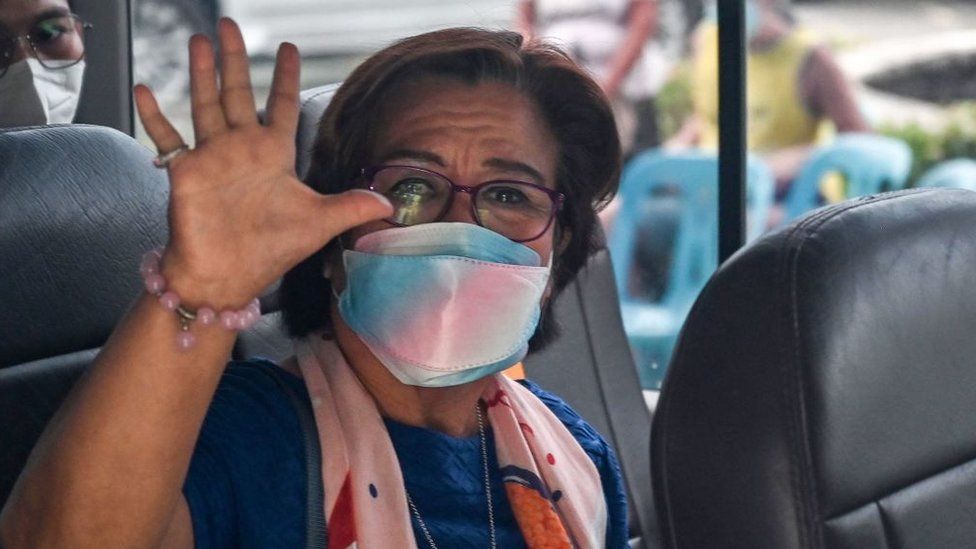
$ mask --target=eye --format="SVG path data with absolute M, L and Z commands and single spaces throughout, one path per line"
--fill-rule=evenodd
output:
M 73 31 L 72 25 L 70 23 L 72 19 L 62 17 L 45 20 L 39 23 L 30 31 L 30 38 L 33 43 L 38 46 L 54 42 L 63 36 Z
M 483 191 L 483 197 L 493 203 L 502 205 L 513 206 L 523 205 L 529 201 L 524 191 L 513 186 L 494 186 Z
M 396 182 L 386 194 L 400 202 L 410 202 L 423 200 L 435 194 L 436 190 L 431 182 L 421 178 L 413 177 L 402 179 Z

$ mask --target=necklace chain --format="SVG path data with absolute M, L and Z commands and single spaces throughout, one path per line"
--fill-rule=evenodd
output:
M 483 470 L 483 479 L 486 493 L 489 523 L 489 530 L 490 548 L 496 549 L 496 538 L 493 506 L 490 482 L 485 427 L 482 412 L 480 405 L 476 405 L 476 412 L 480 441 L 480 446 Z M 408 491 L 406 491 L 406 497 L 408 505 L 412 512 L 425 538 L 431 549 L 438 549 L 425 522 L 421 516 Z

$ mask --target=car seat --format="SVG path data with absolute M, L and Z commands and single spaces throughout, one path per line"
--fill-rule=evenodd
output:
M 972 358 L 976 353 L 976 287 L 973 283 L 976 247 L 976 193 L 953 189 L 925 189 L 875 195 L 821 209 L 737 252 L 712 278 L 693 307 L 681 333 L 657 409 L 652 432 L 652 464 L 661 529 L 666 548 L 890 548 L 917 549 L 972 547 L 976 536 L 976 370 Z
M 0 304 L 0 428 L 0 506 L 5 500 L 34 443 L 75 380 L 89 363 L 142 286 L 138 271 L 141 254 L 165 242 L 168 185 L 165 173 L 152 167 L 153 153 L 118 131 L 98 126 L 66 125 L 0 131 Z

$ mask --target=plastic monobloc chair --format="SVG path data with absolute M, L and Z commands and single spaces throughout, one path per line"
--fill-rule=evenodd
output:
M 625 329 L 634 351 L 642 386 L 649 389 L 659 388 L 681 324 L 697 295 L 717 267 L 717 224 L 718 160 L 716 155 L 697 151 L 674 153 L 649 151 L 636 156 L 625 168 L 618 199 L 622 202 L 607 244 L 613 261 Z M 671 263 L 663 293 L 656 301 L 634 289 L 632 277 L 639 267 L 635 262 L 635 254 L 641 245 L 641 234 L 649 221 L 646 216 L 676 208 L 676 226 L 670 248 Z M 773 176 L 762 162 L 750 157 L 747 170 L 748 235 L 750 239 L 758 236 L 765 228 L 774 190 Z
M 793 182 L 785 200 L 785 222 L 796 218 L 808 211 L 820 206 L 820 184 L 825 174 L 837 172 L 843 175 L 847 183 L 846 199 L 904 188 L 911 167 L 912 157 L 910 148 L 903 141 L 893 138 L 869 133 L 847 133 L 837 136 L 832 143 L 816 149 L 803 166 Z
M 935 187 L 958 188 L 976 191 L 976 160 L 965 158 L 958 158 L 942 162 L 931 168 L 919 178 L 916 187 Z

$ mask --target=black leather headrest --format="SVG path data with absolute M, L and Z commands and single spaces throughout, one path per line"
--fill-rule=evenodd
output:
M 104 127 L 77 125 L 8 130 L 0 133 L 0 323 L 0 367 L 96 347 L 103 342 L 142 286 L 137 269 L 142 253 L 165 242 L 166 227 L 167 181 L 165 173 L 152 166 L 153 153 L 126 135 Z
M 671 547 L 970 547 L 976 539 L 976 276 L 976 193 L 961 190 L 929 189 L 874 196 L 823 209 L 741 251 L 719 270 L 701 294 L 683 329 L 658 406 L 652 433 L 652 462 L 661 527 Z

